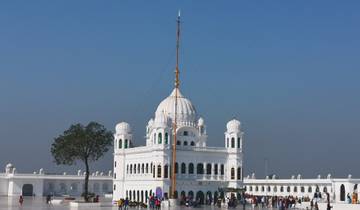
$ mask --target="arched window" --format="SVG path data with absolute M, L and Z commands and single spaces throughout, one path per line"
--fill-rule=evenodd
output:
M 146 163 L 145 172 L 145 173 L 149 173 L 148 169 L 149 165 L 150 164 Z
M 183 163 L 181 165 L 181 174 L 185 174 L 186 172 L 186 165 L 187 164 Z
M 120 150 L 122 147 L 122 139 L 119 140 L 119 145 L 118 146 Z
M 175 174 L 178 174 L 178 163 L 176 161 L 175 166 Z
M 344 184 L 343 183 L 340 187 L 340 201 L 345 201 L 345 193 L 346 193 Z
M 239 149 L 241 144 L 239 143 L 241 143 L 240 138 L 239 136 L 237 139 L 237 149 L 238 147 Z
M 235 169 L 233 168 L 231 168 L 231 178 L 232 180 L 235 179 Z
M 258 186 L 255 186 L 255 192 L 258 192 L 259 188 L 258 190 Z
M 162 133 L 158 133 L 158 144 L 162 144 Z
M 284 191 L 284 187 L 282 185 L 280 188 L 280 192 L 283 192 Z
M 237 170 L 237 180 L 241 180 L 241 167 L 238 167 Z
M 267 188 L 268 193 L 269 192 L 271 192 L 271 189 L 269 185 Z
M 211 175 L 211 172 L 212 168 L 210 163 L 209 162 L 206 166 L 206 173 L 207 175 Z
M 157 170 L 157 177 L 160 178 L 161 178 L 161 165 L 158 165 Z
M 293 190 L 293 192 L 297 192 L 297 187 L 295 186 Z
M 231 148 L 235 148 L 235 140 L 232 136 L 231 141 Z
M 168 144 L 168 139 L 169 137 L 167 131 L 165 134 L 165 144 Z
M 177 145 L 181 145 L 181 142 L 179 141 L 177 141 Z
M 192 140 L 190 144 L 191 146 L 195 146 L 195 144 Z
M 140 168 L 141 170 L 140 166 L 140 162 L 138 165 L 137 171 L 138 169 L 138 174 L 140 174 Z
M 152 170 L 153 174 L 153 178 L 157 177 L 156 176 L 155 167 L 155 165 L 153 165 L 153 169 Z
M 327 193 L 327 187 L 324 187 L 323 190 L 324 193 Z
M 224 166 L 225 165 L 221 164 L 220 169 L 220 174 L 223 175 L 224 175 Z
M 290 192 L 290 186 L 287 187 L 287 192 Z
M 184 146 L 187 146 L 188 144 L 187 140 L 186 142 L 185 140 L 183 143 Z
M 273 189 L 274 192 L 277 192 L 277 187 L 276 185 Z
M 189 170 L 188 168 L 189 172 L 187 173 L 191 174 L 194 174 L 194 164 L 193 163 L 189 163 Z
M 141 171 L 142 174 L 144 174 L 144 170 L 145 166 L 146 165 L 142 164 Z
M 125 139 L 125 143 L 124 147 L 125 149 L 128 148 L 128 139 Z
M 136 164 L 134 164 L 134 174 L 138 173 L 137 172 L 136 168 Z
M 127 165 L 127 168 L 126 173 L 129 174 L 129 165 Z
M 311 193 L 312 191 L 312 187 L 310 185 L 308 188 L 308 192 Z
M 184 131 L 183 134 L 184 136 L 188 136 L 188 131 Z
M 197 174 L 204 174 L 204 167 L 202 163 L 198 163 L 197 166 Z
M 265 191 L 265 187 L 263 186 L 261 186 L 261 192 L 264 192 Z
M 214 174 L 217 175 L 218 175 L 218 164 L 215 164 L 214 167 Z
M 301 192 L 304 193 L 305 191 L 305 189 L 303 185 L 301 188 Z
M 169 176 L 168 177 L 169 173 L 169 171 L 167 163 L 164 167 L 164 178 L 168 178 Z
M 130 164 L 130 174 L 132 174 L 132 164 Z

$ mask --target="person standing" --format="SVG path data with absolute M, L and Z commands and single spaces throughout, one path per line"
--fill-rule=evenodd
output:
M 128 197 L 127 196 L 124 202 L 124 210 L 127 210 L 128 209 L 129 201 Z
M 122 210 L 123 204 L 124 203 L 123 199 L 121 199 L 117 201 L 118 206 L 118 210 Z
M 155 205 L 157 210 L 160 210 L 161 204 L 161 202 L 159 198 L 158 197 L 155 201 Z
M 319 210 L 318 204 L 319 203 L 315 202 L 315 210 Z
M 24 199 L 22 195 L 20 195 L 19 199 L 19 203 L 21 207 L 23 204 Z

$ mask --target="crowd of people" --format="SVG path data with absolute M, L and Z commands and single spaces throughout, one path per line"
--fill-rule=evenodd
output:
M 130 207 L 138 207 L 147 208 L 149 205 L 149 208 L 153 210 L 157 210 L 161 209 L 161 204 L 162 200 L 159 198 L 153 195 L 151 196 L 150 196 L 148 200 L 148 204 L 143 203 L 139 202 L 130 202 L 128 198 L 117 200 L 118 210 L 126 210 Z

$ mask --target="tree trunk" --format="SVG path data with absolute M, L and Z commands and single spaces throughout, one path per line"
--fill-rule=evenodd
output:
M 86 158 L 84 162 L 85 162 L 86 172 L 85 177 L 84 192 L 84 198 L 85 202 L 88 202 L 89 200 L 88 194 L 88 190 L 89 174 L 89 166 L 87 158 Z

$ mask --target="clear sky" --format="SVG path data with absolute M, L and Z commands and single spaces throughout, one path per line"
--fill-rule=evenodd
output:
M 178 8 L 182 11 L 181 77 L 181 92 L 192 101 L 200 115 L 204 117 L 209 137 L 207 145 L 224 146 L 225 123 L 235 117 L 241 121 L 245 134 L 245 173 L 257 172 L 259 178 L 264 175 L 264 159 L 269 161 L 268 171 L 286 177 L 300 173 L 307 177 L 314 177 L 318 174 L 344 177 L 350 173 L 360 178 L 359 158 L 360 140 L 360 75 L 359 71 L 360 27 L 360 2 L 356 1 L 199 1 L 8 1 L 0 3 L 0 168 L 5 167 L 6 162 L 12 162 L 19 172 L 31 172 L 42 167 L 49 172 L 66 171 L 75 172 L 75 168 L 55 166 L 50 155 L 50 146 L 54 139 L 73 123 L 98 121 L 113 131 L 116 122 L 125 121 L 130 123 L 135 134 L 135 144 L 144 145 L 145 124 L 153 115 L 157 106 L 172 90 L 175 59 L 175 21 Z M 106 171 L 112 168 L 112 152 L 92 168 Z

